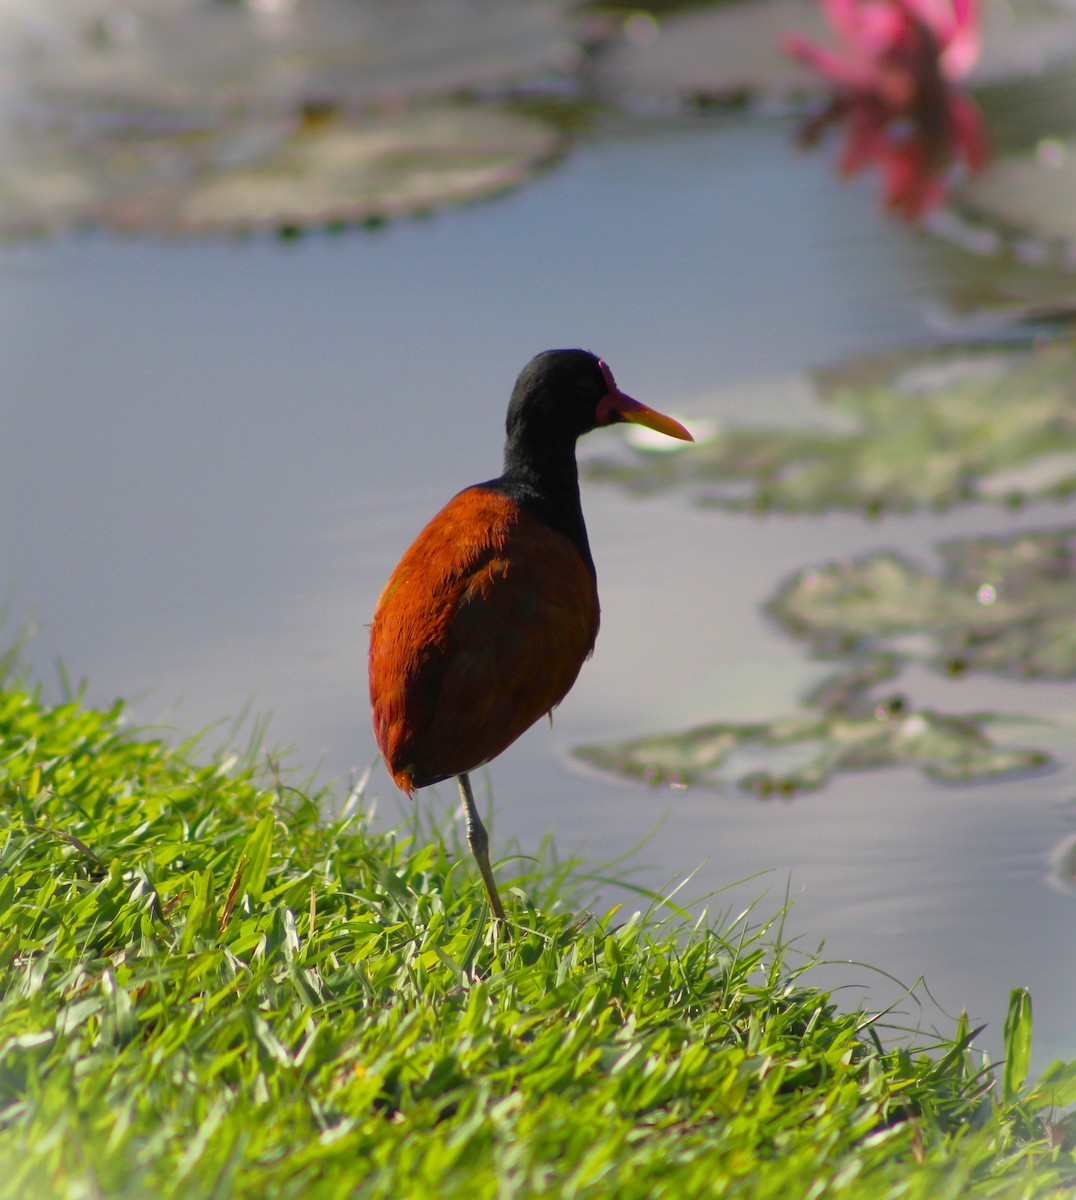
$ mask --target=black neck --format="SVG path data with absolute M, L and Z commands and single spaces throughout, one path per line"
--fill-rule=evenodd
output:
M 581 506 L 574 442 L 567 445 L 544 445 L 537 449 L 510 439 L 506 446 L 504 472 L 492 485 L 517 501 L 534 517 L 568 537 L 576 547 L 591 574 L 596 575 Z

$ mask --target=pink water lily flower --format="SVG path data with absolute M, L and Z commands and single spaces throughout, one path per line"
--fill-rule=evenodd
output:
M 950 168 L 962 161 L 971 171 L 983 168 L 988 156 L 985 128 L 976 105 L 955 83 L 975 64 L 980 48 L 979 0 L 821 0 L 829 21 L 844 46 L 837 52 L 792 33 L 782 43 L 787 52 L 821 72 L 832 82 L 834 95 L 827 109 L 808 123 L 801 136 L 805 144 L 814 144 L 830 124 L 847 121 L 846 139 L 838 166 L 843 175 L 854 175 L 872 164 L 880 170 L 886 206 L 913 222 L 944 201 Z

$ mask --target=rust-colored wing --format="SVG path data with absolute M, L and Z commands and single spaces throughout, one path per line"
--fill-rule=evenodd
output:
M 478 486 L 460 493 L 430 522 L 405 554 L 380 597 L 372 626 L 369 661 L 370 694 L 376 738 L 394 779 L 405 792 L 468 771 L 495 757 L 565 696 L 594 645 L 600 616 L 595 582 L 571 540 L 532 517 L 508 496 Z

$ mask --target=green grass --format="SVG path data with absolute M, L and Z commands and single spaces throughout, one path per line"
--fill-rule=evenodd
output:
M 317 816 L 326 796 L 306 796 L 242 765 L 200 764 L 192 747 L 175 749 L 122 727 L 120 713 L 48 705 L 10 683 L 0 695 L 0 1192 L 13 1198 L 242 1197 L 586 1197 L 961 1198 L 1072 1197 L 1074 1129 L 1057 1107 L 1076 1099 L 1076 1066 L 1058 1064 L 1030 1089 L 1025 1086 L 1032 1015 L 1027 994 L 1016 992 L 1007 1029 L 1011 1060 L 997 1085 L 970 1048 L 967 1026 L 927 1050 L 886 1049 L 865 1014 L 842 1014 L 746 915 L 716 928 L 656 908 L 644 919 L 578 914 L 570 876 L 542 865 L 506 895 L 514 927 L 509 937 L 493 933 L 470 862 L 433 833 L 374 834 L 361 813 L 328 825 Z

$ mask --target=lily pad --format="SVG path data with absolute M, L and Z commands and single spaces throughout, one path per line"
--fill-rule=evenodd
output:
M 984 500 L 1014 504 L 1033 499 L 1066 496 L 1076 489 L 1076 413 L 1073 388 L 1076 377 L 1076 344 L 1065 341 L 1032 347 L 1000 348 L 965 347 L 861 360 L 809 376 L 820 411 L 831 427 L 770 427 L 728 426 L 683 454 L 658 456 L 636 453 L 632 461 L 597 459 L 587 467 L 592 477 L 620 483 L 640 493 L 679 487 L 691 491 L 701 503 L 733 510 L 811 512 L 844 509 L 876 515 L 882 512 L 945 508 L 963 501 Z
M 576 751 L 578 757 L 595 768 L 656 785 L 734 785 L 762 796 L 783 795 L 820 788 L 839 772 L 869 770 L 892 766 L 914 766 L 942 783 L 964 783 L 1038 769 L 1050 763 L 1049 756 L 1038 750 L 997 745 L 987 734 L 987 727 L 1000 719 L 990 714 L 947 715 L 928 709 L 913 710 L 899 694 L 883 700 L 870 699 L 870 688 L 893 673 L 894 660 L 881 656 L 856 664 L 821 686 L 807 711 L 766 722 L 706 724 L 678 733 L 653 735 L 613 744 L 586 746 Z
M 1021 677 L 1076 679 L 1076 528 L 951 541 L 940 548 L 942 566 L 935 572 L 888 552 L 799 572 L 780 588 L 767 610 L 789 633 L 808 641 L 815 655 L 847 658 L 846 664 L 808 695 L 800 712 L 768 721 L 746 723 L 714 722 L 680 732 L 646 736 L 619 743 L 582 747 L 576 754 L 593 767 L 654 784 L 737 786 L 764 796 L 820 788 L 838 772 L 904 765 L 917 767 L 932 779 L 947 783 L 974 781 L 1039 769 L 1052 761 L 1042 750 L 1000 744 L 990 736 L 990 725 L 1014 720 L 989 713 L 952 714 L 912 706 L 905 696 L 887 689 L 908 661 L 921 657 L 914 642 L 922 640 L 926 659 L 950 675 L 977 669 Z
M 249 231 L 378 220 L 397 217 L 491 195 L 520 184 L 554 159 L 562 143 L 561 134 L 543 121 L 490 104 L 445 101 L 427 103 L 371 117 L 328 114 L 308 119 L 250 121 L 199 130 L 141 132 L 22 142 L 22 154 L 8 154 L 0 170 L 0 232 L 46 232 L 73 225 L 95 224 L 172 233 Z
M 252 0 L 249 4 L 199 0 L 134 0 L 117 13 L 88 0 L 71 0 L 43 14 L 17 8 L 0 13 L 0 64 L 5 68 L 0 103 L 0 235 L 51 232 L 85 224 L 174 232 L 255 230 L 378 220 L 486 196 L 517 185 L 555 158 L 565 135 L 547 115 L 517 110 L 493 94 L 499 87 L 574 69 L 581 60 L 566 5 L 555 0 L 526 0 L 512 5 L 466 0 L 447 6 L 428 0 L 402 5 L 371 5 L 345 0 Z
M 936 572 L 888 552 L 799 572 L 783 585 L 769 605 L 769 612 L 789 632 L 808 641 L 817 654 L 839 654 L 893 648 L 895 640 L 909 634 L 925 635 L 929 642 L 925 657 L 937 668 L 951 674 L 977 670 L 1021 677 L 1068 679 L 1076 677 L 1076 528 L 1022 533 L 1002 538 L 961 539 L 940 546 L 942 565 Z
M 1067 266 L 1076 266 L 1076 138 L 1041 137 L 1031 150 L 996 160 L 984 175 L 962 185 L 955 197 L 959 210 L 966 218 L 996 231 L 1002 244 L 1024 257 L 1042 261 L 1056 261 Z

